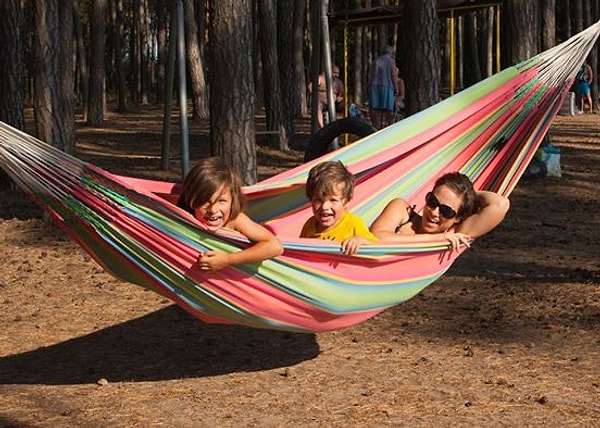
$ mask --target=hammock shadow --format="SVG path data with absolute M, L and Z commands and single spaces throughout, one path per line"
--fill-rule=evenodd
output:
M 110 382 L 137 381 L 154 381 L 209 376 L 238 372 L 256 371 L 289 366 L 316 357 L 320 351 L 314 335 L 255 329 L 238 326 L 208 325 L 200 322 L 174 305 L 139 318 L 57 344 L 18 354 L 0 358 L 0 384 L 40 384 L 53 385 L 94 383 L 103 377 Z

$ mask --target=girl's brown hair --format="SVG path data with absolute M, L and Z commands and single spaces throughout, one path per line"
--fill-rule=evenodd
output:
M 227 221 L 234 219 L 242 212 L 244 204 L 244 196 L 242 192 L 241 180 L 238 174 L 227 164 L 221 158 L 215 157 L 209 157 L 200 160 L 190 171 L 185 178 L 182 185 L 182 189 L 177 204 L 178 206 L 193 214 L 197 208 L 208 202 L 215 193 L 222 189 L 229 189 L 231 193 L 232 203 L 230 217 Z

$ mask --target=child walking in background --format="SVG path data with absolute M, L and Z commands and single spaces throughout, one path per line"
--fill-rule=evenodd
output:
M 243 212 L 244 198 L 242 191 L 241 180 L 238 174 L 220 158 L 210 157 L 201 160 L 193 167 L 184 180 L 181 193 L 177 205 L 192 214 L 212 232 L 224 228 L 237 231 L 246 236 L 254 244 L 236 253 L 227 253 L 215 251 L 207 251 L 199 256 L 197 263 L 202 270 L 217 270 L 230 265 L 256 263 L 281 254 L 283 250 L 280 242 L 271 232 L 261 225 L 255 222 Z
M 379 241 L 376 237 L 371 233 L 363 220 L 359 217 L 347 211 L 347 204 L 352 200 L 355 183 L 355 178 L 340 161 L 327 161 L 316 165 L 310 170 L 306 185 L 306 194 L 312 206 L 313 216 L 307 220 L 302 229 L 300 236 L 306 238 L 317 238 L 342 242 L 342 253 L 347 254 L 354 254 L 360 245 Z

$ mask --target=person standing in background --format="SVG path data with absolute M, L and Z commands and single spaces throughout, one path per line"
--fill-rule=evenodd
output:
M 390 124 L 395 104 L 395 98 L 398 93 L 398 85 L 396 67 L 392 54 L 393 50 L 391 46 L 387 45 L 383 49 L 382 54 L 372 62 L 370 70 L 370 84 L 369 82 L 370 98 L 369 107 L 371 120 L 374 127 L 380 129 L 384 123 Z
M 586 60 L 581 67 L 579 71 L 576 76 L 576 95 L 580 98 L 581 108 L 580 110 L 583 114 L 585 111 L 585 105 L 586 101 L 588 102 L 590 114 L 594 113 L 593 112 L 593 102 L 591 94 L 591 83 L 593 80 L 593 72 L 591 67 Z
M 335 105 L 335 112 L 338 113 L 342 112 L 344 107 L 344 85 L 340 77 L 340 70 L 338 66 L 334 64 L 332 67 L 332 87 Z M 319 76 L 318 83 L 319 114 L 317 118 L 318 127 L 323 128 L 325 124 L 324 118 L 324 114 L 328 112 L 328 98 L 325 72 L 321 72 Z M 308 87 L 309 91 L 312 91 L 312 85 L 309 83 Z

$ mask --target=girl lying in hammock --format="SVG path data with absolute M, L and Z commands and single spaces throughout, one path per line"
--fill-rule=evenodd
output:
M 220 158 L 210 157 L 201 160 L 193 167 L 184 180 L 177 205 L 192 214 L 211 231 L 216 231 L 222 228 L 238 231 L 255 244 L 232 254 L 215 251 L 207 251 L 199 256 L 197 263 L 202 270 L 217 270 L 230 265 L 256 263 L 281 254 L 283 249 L 281 243 L 271 232 L 261 225 L 255 222 L 242 212 L 244 201 L 241 185 L 241 180 L 237 173 Z
M 458 172 L 452 172 L 441 176 L 435 183 L 433 188 L 426 196 L 422 214 L 418 214 L 404 199 L 396 198 L 389 202 L 370 227 L 371 232 L 380 239 L 380 243 L 399 243 L 408 242 L 412 239 L 410 235 L 423 234 L 428 234 L 432 241 L 443 239 L 448 240 L 455 251 L 462 245 L 469 247 L 472 240 L 489 232 L 503 220 L 510 206 L 508 198 L 489 191 L 475 191 L 471 182 L 468 177 Z M 365 242 L 358 238 L 352 238 L 344 243 L 344 248 L 352 247 L 357 249 Z

